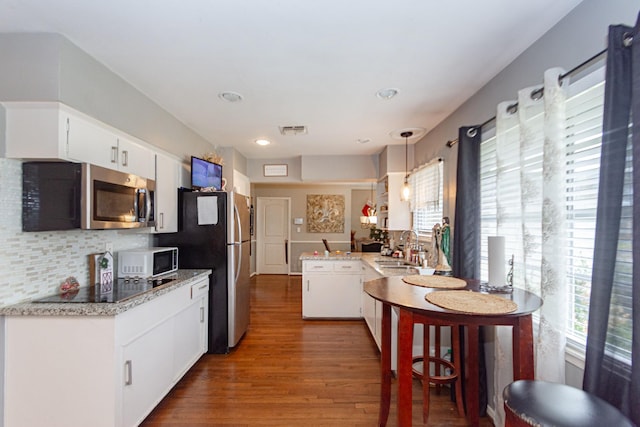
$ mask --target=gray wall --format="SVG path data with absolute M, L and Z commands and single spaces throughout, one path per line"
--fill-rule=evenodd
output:
M 0 68 L 0 101 L 59 101 L 93 117 L 184 159 L 196 154 L 212 151 L 212 145 L 164 110 L 142 93 L 60 35 L 52 34 L 1 34 L 0 39 L 0 57 L 2 61 Z
M 321 254 L 324 250 L 322 239 L 327 239 L 331 246 L 331 250 L 339 250 L 348 251 L 350 247 L 350 230 L 355 227 L 360 227 L 359 223 L 352 224 L 351 214 L 352 206 L 352 187 L 347 185 L 277 184 L 254 184 L 252 190 L 252 196 L 257 199 L 259 197 L 291 197 L 291 215 L 292 219 L 290 224 L 291 240 L 290 272 L 300 274 L 302 265 L 298 258 L 302 252 L 316 250 Z M 345 225 L 343 233 L 307 233 L 306 197 L 313 194 L 321 194 L 344 195 L 345 199 Z M 294 225 L 292 220 L 296 217 L 304 218 L 304 224 L 299 226 Z M 256 216 L 260 214 L 256 210 Z M 298 226 L 301 231 L 297 231 Z
M 640 4 L 637 0 L 585 0 L 570 13 L 481 89 L 423 138 L 415 144 L 415 165 L 423 164 L 435 157 L 441 157 L 445 160 L 444 169 L 446 185 L 444 215 L 453 219 L 455 207 L 455 186 L 456 178 L 457 146 L 450 148 L 446 147 L 446 141 L 457 138 L 458 127 L 479 124 L 496 115 L 496 107 L 499 102 L 515 99 L 518 89 L 541 83 L 544 69 L 559 66 L 569 70 L 581 63 L 606 47 L 606 38 L 609 24 L 621 24 L 634 25 Z M 463 67 L 476 66 L 473 64 L 459 64 Z
M 375 178 L 378 172 L 378 156 L 358 156 L 354 155 L 348 156 L 302 156 L 301 172 L 302 180 L 310 182 L 327 181 L 350 181 L 365 180 Z
M 261 183 L 291 183 L 314 182 L 358 182 L 376 179 L 378 174 L 378 155 L 346 156 L 320 155 L 316 156 L 302 156 L 289 158 L 271 159 L 247 159 L 248 176 L 252 182 Z M 288 165 L 288 175 L 284 177 L 264 177 L 264 165 L 280 165 L 282 164 Z

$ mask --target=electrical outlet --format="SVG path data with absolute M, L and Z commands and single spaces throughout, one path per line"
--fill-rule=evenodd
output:
M 105 252 L 111 252 L 109 253 L 113 254 L 113 243 L 109 242 L 107 243 L 105 243 Z

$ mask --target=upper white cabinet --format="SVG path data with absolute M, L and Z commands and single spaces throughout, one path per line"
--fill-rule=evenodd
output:
M 2 104 L 6 110 L 6 157 L 26 159 L 55 159 L 89 163 L 153 179 L 155 178 L 155 153 L 142 142 L 63 104 L 54 102 L 41 103 L 21 102 L 10 102 Z
M 401 189 L 404 182 L 405 173 L 401 172 L 395 172 L 386 174 L 378 183 L 377 204 L 378 228 L 389 230 L 407 230 L 411 228 L 411 215 L 409 201 L 401 201 Z
M 177 216 L 178 203 L 177 198 L 177 190 L 181 185 L 181 174 L 182 164 L 177 160 L 167 155 L 160 153 L 156 153 L 156 172 L 155 179 L 156 183 L 155 200 L 155 218 L 156 222 L 155 231 L 159 233 L 163 233 L 176 232 L 178 227 Z
M 150 149 L 135 142 L 130 138 L 123 136 L 118 136 L 117 141 L 118 152 L 117 159 L 117 170 L 151 179 L 155 179 L 155 152 Z

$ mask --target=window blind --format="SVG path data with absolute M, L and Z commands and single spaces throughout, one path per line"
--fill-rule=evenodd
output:
M 441 224 L 443 215 L 443 161 L 439 158 L 423 166 L 411 174 L 409 178 L 409 182 L 411 189 L 411 209 L 413 216 L 413 227 L 418 233 L 427 237 L 431 236 L 433 226 L 437 223 Z
M 566 247 L 556 249 L 565 253 L 567 257 L 568 310 L 567 339 L 573 344 L 583 348 L 586 343 L 588 320 L 598 192 L 604 97 L 604 68 L 601 68 L 570 84 L 566 107 L 566 126 L 565 130 L 566 160 L 565 177 Z M 632 223 L 632 181 L 631 142 L 627 150 L 622 216 L 614 288 L 609 323 L 614 326 L 610 334 L 608 352 L 616 354 L 624 359 L 630 360 L 631 338 Z M 509 212 L 497 212 L 496 143 L 495 130 L 484 131 L 480 153 L 481 207 L 481 242 L 487 242 L 487 236 L 499 234 L 507 237 L 506 253 L 510 256 L 514 252 L 518 260 L 519 244 L 509 247 L 509 233 L 515 233 L 512 227 L 520 223 L 520 218 L 509 218 Z M 501 206 L 519 202 L 520 168 L 524 168 L 525 174 L 541 174 L 540 159 L 533 153 L 526 154 L 520 158 L 506 156 L 506 171 L 512 174 L 508 185 L 500 187 Z M 530 280 L 540 280 L 540 271 L 531 270 L 528 266 L 515 264 L 514 284 L 522 284 Z M 481 245 L 481 280 L 488 280 L 488 260 L 486 244 Z M 518 144 L 518 129 L 517 125 L 505 132 L 505 138 L 511 138 L 508 144 Z M 526 212 L 534 212 L 542 207 L 528 206 Z M 502 229 L 497 230 L 498 215 Z M 536 240 L 541 236 L 534 235 L 527 237 Z M 542 114 L 538 126 L 543 126 Z

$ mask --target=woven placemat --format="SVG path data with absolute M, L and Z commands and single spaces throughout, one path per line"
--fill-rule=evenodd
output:
M 516 303 L 499 296 L 467 291 L 439 291 L 428 293 L 424 298 L 429 302 L 440 307 L 455 311 L 473 314 L 504 314 L 516 311 L 518 307 Z
M 467 284 L 464 280 L 456 278 L 436 275 L 407 275 L 402 278 L 403 282 L 413 285 L 432 288 L 453 289 L 460 289 L 465 288 Z

